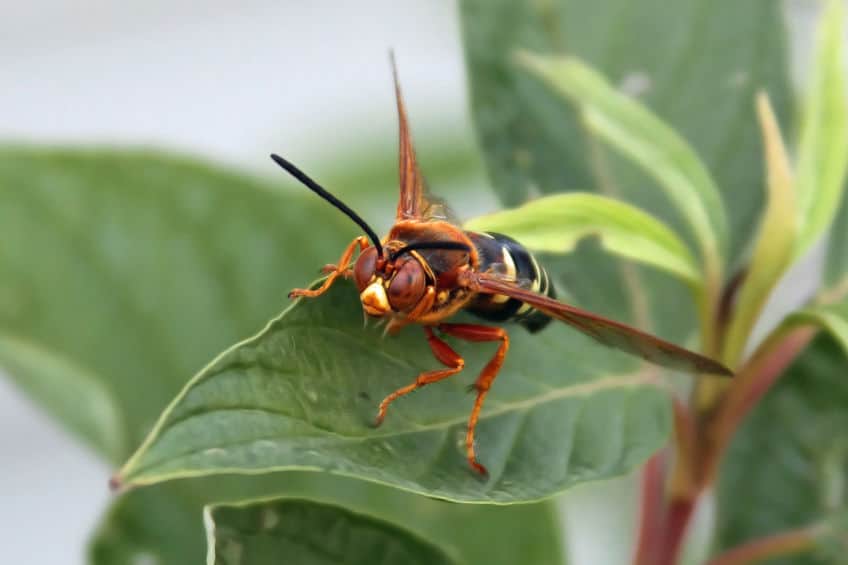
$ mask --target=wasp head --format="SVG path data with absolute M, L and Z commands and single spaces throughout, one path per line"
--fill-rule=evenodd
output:
M 428 282 L 427 271 L 417 254 L 404 254 L 400 256 L 378 257 L 378 251 L 373 247 L 368 247 L 359 257 L 354 267 L 354 278 L 360 293 L 360 297 L 365 313 L 371 316 L 381 317 L 391 313 L 406 312 L 415 307 L 425 294 Z

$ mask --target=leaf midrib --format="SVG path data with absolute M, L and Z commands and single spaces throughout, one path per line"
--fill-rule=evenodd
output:
M 655 371 L 651 368 L 643 371 L 607 377 L 551 390 L 541 395 L 520 400 L 497 403 L 494 409 L 486 410 L 480 417 L 481 421 L 511 414 L 527 414 L 528 410 L 537 406 L 568 398 L 582 397 L 623 388 L 655 388 L 659 390 L 664 388 Z M 466 419 L 465 415 L 429 424 L 417 425 L 413 428 L 386 432 L 376 432 L 358 436 L 346 436 L 332 431 L 316 428 L 310 423 L 280 412 L 262 408 L 225 407 L 201 413 L 193 414 L 186 418 L 173 422 L 168 422 L 164 432 L 191 419 L 220 412 L 238 411 L 268 413 L 305 423 L 313 429 L 320 432 L 319 436 L 311 437 L 309 441 L 317 441 L 324 446 L 343 446 L 358 443 L 364 443 L 385 438 L 394 438 L 431 431 L 445 431 L 454 426 L 465 423 Z M 261 441 L 278 440 L 280 436 L 275 435 L 267 437 L 255 437 L 250 439 L 218 444 L 216 448 L 226 448 L 247 445 Z M 144 474 L 146 470 L 160 465 L 163 461 L 157 461 L 136 468 L 131 474 L 137 477 Z M 211 449 L 209 446 L 184 452 L 170 459 L 187 457 Z M 132 483 L 141 484 L 132 479 Z

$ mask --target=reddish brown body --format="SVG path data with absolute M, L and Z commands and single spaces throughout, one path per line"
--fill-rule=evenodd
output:
M 298 289 L 291 291 L 289 297 L 318 297 L 340 277 L 354 278 L 364 310 L 370 317 L 388 317 L 388 331 L 393 333 L 410 324 L 421 324 L 433 355 L 445 368 L 420 373 L 412 383 L 389 394 L 379 405 L 375 424 L 382 422 L 391 403 L 403 395 L 461 372 L 464 367 L 464 359 L 438 336 L 436 332 L 471 342 L 500 341 L 497 351 L 481 372 L 473 386 L 476 396 L 468 423 L 465 443 L 468 461 L 472 468 L 485 475 L 487 469 L 477 461 L 474 435 L 484 400 L 504 362 L 509 346 L 509 338 L 504 328 L 473 324 L 453 324 L 445 321 L 461 310 L 486 304 L 487 308 L 510 299 L 517 300 L 549 317 L 563 321 L 602 343 L 642 357 L 660 365 L 693 372 L 730 375 L 730 371 L 717 362 L 625 325 L 557 301 L 552 296 L 521 287 L 513 271 L 495 272 L 489 263 L 482 265 L 480 253 L 471 236 L 477 238 L 488 234 L 470 234 L 434 213 L 436 209 L 425 196 L 422 177 L 417 166 L 404 106 L 395 74 L 395 85 L 400 131 L 400 194 L 396 222 L 381 241 L 361 218 L 292 165 L 276 155 L 272 155 L 275 161 L 314 191 L 341 210 L 362 227 L 370 237 L 360 236 L 347 247 L 337 264 L 324 267 L 328 276 L 320 287 L 314 290 Z M 355 264 L 351 265 L 356 250 L 360 252 Z

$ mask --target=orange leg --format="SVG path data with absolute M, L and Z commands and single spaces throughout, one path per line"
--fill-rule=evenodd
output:
M 502 365 L 509 347 L 509 339 L 506 331 L 501 328 L 469 324 L 455 324 L 446 323 L 438 325 L 438 329 L 443 333 L 472 342 L 501 341 L 496 353 L 483 369 L 471 388 L 478 393 L 469 419 L 466 437 L 466 449 L 468 461 L 472 468 L 484 476 L 488 474 L 486 468 L 477 461 L 475 449 L 474 433 L 485 397 L 498 374 Z
M 379 426 L 385 417 L 388 406 L 396 399 L 428 384 L 437 382 L 460 372 L 464 367 L 464 359 L 446 343 L 435 335 L 431 328 L 425 326 L 424 330 L 427 335 L 428 343 L 435 357 L 448 368 L 421 373 L 412 384 L 405 386 L 386 396 L 380 404 L 374 425 Z
M 360 236 L 355 239 L 346 249 L 341 257 L 337 266 L 327 265 L 321 271 L 328 274 L 328 276 L 320 287 L 314 290 L 306 289 L 293 289 L 288 296 L 290 298 L 303 297 L 316 297 L 326 292 L 339 276 L 348 276 L 349 265 L 355 251 L 358 247 L 360 252 L 368 247 L 368 239 L 364 236 Z

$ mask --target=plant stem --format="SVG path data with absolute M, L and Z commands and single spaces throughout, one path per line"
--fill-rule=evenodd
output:
M 681 401 L 676 396 L 673 400 L 674 430 L 676 456 L 671 486 L 671 497 L 676 498 L 697 498 L 699 485 L 698 454 L 698 430 L 689 408 Z
M 747 267 L 743 267 L 734 274 L 728 281 L 724 287 L 720 296 L 716 316 L 716 338 L 719 343 L 724 343 L 727 329 L 732 317 L 734 307 L 736 303 L 738 292 L 747 277 L 748 271 Z
M 695 508 L 697 497 L 690 497 L 683 498 L 672 498 L 668 508 L 665 526 L 665 534 L 663 547 L 656 565 L 673 565 L 677 563 L 683 540 Z
M 715 260 L 705 260 L 705 283 L 699 301 L 699 312 L 702 352 L 709 357 L 720 358 L 721 346 L 720 339 L 724 329 L 718 325 L 720 316 L 725 315 L 722 311 L 722 301 L 728 291 L 722 289 L 720 276 L 721 272 L 720 264 Z M 709 413 L 715 410 L 729 390 L 731 383 L 728 379 L 705 376 L 699 379 L 691 397 L 691 405 L 698 415 Z
M 682 501 L 691 501 L 692 507 L 699 494 L 695 454 L 696 440 L 694 422 L 687 406 L 676 397 L 672 397 L 673 404 L 676 456 L 670 491 L 671 499 L 679 503 L 667 508 L 666 486 L 668 455 L 665 451 L 653 456 L 645 466 L 642 477 L 641 492 L 641 506 L 639 540 L 633 561 L 634 565 L 656 565 L 660 563 L 673 563 L 689 518 L 675 513 L 675 508 L 680 509 L 686 506 Z
M 667 458 L 665 449 L 651 457 L 645 465 L 642 476 L 641 487 L 640 519 L 639 536 L 636 551 L 632 562 L 636 565 L 654 565 L 657 561 L 663 542 L 665 519 L 665 477 Z
M 813 548 L 818 538 L 827 533 L 828 528 L 822 523 L 796 530 L 793 530 L 751 541 L 730 550 L 709 561 L 707 565 L 740 565 L 756 563 L 769 558 L 798 554 L 809 550 Z
M 748 413 L 771 387 L 800 353 L 804 350 L 818 329 L 809 325 L 800 327 L 779 329 L 774 334 L 764 341 L 736 377 L 736 381 L 707 432 L 701 478 L 704 486 L 711 484 L 715 477 L 722 457 L 736 430 Z
M 703 353 L 709 356 L 716 357 L 719 352 L 719 347 L 716 323 L 720 308 L 719 308 L 722 295 L 722 275 L 721 263 L 714 251 L 705 250 L 704 267 L 705 282 L 701 299 L 700 309 L 701 343 Z

